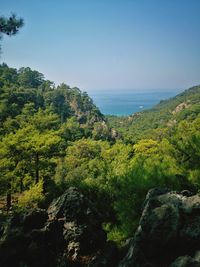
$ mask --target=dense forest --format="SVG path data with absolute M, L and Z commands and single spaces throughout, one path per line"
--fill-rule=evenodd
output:
M 5 63 L 0 66 L 0 200 L 1 210 L 11 210 L 15 212 L 23 212 L 24 209 L 32 207 L 47 207 L 51 200 L 62 193 L 71 186 L 75 186 L 90 197 L 104 216 L 103 220 L 108 239 L 116 241 L 120 244 L 131 235 L 137 226 L 145 196 L 148 190 L 156 186 L 167 187 L 174 190 L 190 189 L 195 192 L 200 189 L 200 168 L 199 164 L 200 152 L 200 86 L 191 88 L 171 99 L 162 101 L 152 109 L 131 115 L 127 117 L 104 116 L 86 93 L 77 88 L 72 88 L 63 83 L 57 86 L 52 82 L 45 79 L 43 74 L 28 67 L 17 69 L 8 67 Z

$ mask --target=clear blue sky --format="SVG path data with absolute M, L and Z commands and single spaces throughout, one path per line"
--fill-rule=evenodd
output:
M 72 86 L 77 86 L 84 90 L 129 88 L 136 89 L 158 89 L 185 88 L 200 83 L 200 0 L 0 0 L 0 14 L 7 16 L 12 12 L 24 18 L 26 24 L 16 37 L 4 37 L 2 44 L 3 53 L 0 60 L 14 67 L 28 66 L 45 74 L 45 77 L 58 83 L 65 82 Z

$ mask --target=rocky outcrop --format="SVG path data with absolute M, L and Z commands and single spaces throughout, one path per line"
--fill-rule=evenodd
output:
M 106 241 L 106 236 L 101 226 L 103 218 L 96 208 L 92 201 L 82 194 L 75 188 L 69 188 L 63 195 L 53 201 L 47 210 L 37 209 L 28 211 L 24 213 L 13 215 L 9 218 L 7 222 L 0 221 L 0 267 L 7 267 L 117 267 L 200 267 L 200 194 L 192 195 L 189 191 L 177 192 L 172 192 L 166 189 L 153 189 L 148 192 L 144 205 L 144 209 L 135 236 L 127 244 L 127 253 L 123 251 L 119 252 L 114 242 Z M 119 259 L 122 254 L 126 256 L 120 261 Z
M 148 192 L 145 202 L 143 213 L 137 230 L 129 248 L 128 252 L 124 259 L 120 262 L 119 267 L 200 267 L 200 259 L 199 255 L 200 245 L 200 195 L 192 195 L 187 190 L 180 193 L 170 191 L 165 189 L 154 189 Z
M 112 242 L 106 242 L 106 236 L 101 226 L 102 220 L 102 216 L 98 212 L 92 202 L 75 188 L 69 188 L 64 194 L 52 202 L 47 211 L 39 209 L 29 211 L 25 213 L 12 216 L 5 225 L 0 238 L 0 267 L 55 267 L 88 266 L 92 267 L 103 266 L 108 267 L 116 265 L 117 255 L 117 248 Z
M 188 108 L 192 105 L 188 102 L 189 103 L 184 102 L 182 103 L 181 103 L 178 105 L 176 107 L 172 112 L 173 116 L 174 115 L 177 113 L 178 113 L 184 109 Z
M 51 221 L 57 220 L 62 221 L 63 225 L 63 231 L 62 235 L 64 239 L 65 247 L 65 255 L 68 260 L 72 262 L 88 262 L 92 259 L 94 255 L 99 249 L 103 248 L 106 243 L 106 236 L 101 226 L 102 222 L 102 216 L 98 212 L 92 203 L 82 194 L 74 188 L 70 188 L 67 192 L 57 199 L 49 206 L 48 211 L 49 217 Z

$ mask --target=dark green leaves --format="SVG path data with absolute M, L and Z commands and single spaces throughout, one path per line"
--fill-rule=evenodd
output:
M 6 34 L 10 36 L 13 35 L 15 35 L 24 24 L 24 22 L 22 18 L 17 18 L 15 14 L 13 14 L 8 18 L 6 18 L 2 16 L 0 18 L 0 33 Z

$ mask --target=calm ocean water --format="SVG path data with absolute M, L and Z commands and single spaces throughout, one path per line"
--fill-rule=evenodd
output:
M 127 89 L 125 90 L 100 90 L 88 91 L 89 96 L 93 99 L 94 103 L 99 107 L 102 113 L 108 115 L 108 114 L 113 115 L 129 115 L 142 110 L 150 108 L 157 104 L 162 100 L 167 99 L 174 96 L 181 91 L 176 89 L 172 90 L 147 90 L 139 91 Z

